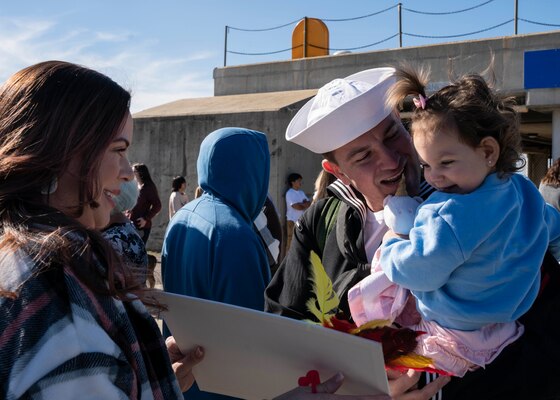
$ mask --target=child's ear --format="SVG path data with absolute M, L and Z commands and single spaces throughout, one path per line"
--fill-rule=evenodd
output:
M 499 157 L 500 151 L 500 146 L 496 139 L 490 136 L 486 136 L 488 137 L 483 138 L 480 143 L 480 147 L 483 151 L 486 159 L 490 167 L 494 167 Z

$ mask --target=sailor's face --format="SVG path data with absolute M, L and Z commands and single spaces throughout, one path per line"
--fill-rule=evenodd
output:
M 323 161 L 330 164 L 332 173 L 348 185 L 352 185 L 365 197 L 368 207 L 373 211 L 383 210 L 383 200 L 388 195 L 393 195 L 396 191 L 403 173 L 406 177 L 407 188 L 410 195 L 415 195 L 418 190 L 420 173 L 418 159 L 412 144 L 411 137 L 402 124 L 397 113 L 388 116 L 374 128 L 352 141 L 332 152 L 336 163 Z

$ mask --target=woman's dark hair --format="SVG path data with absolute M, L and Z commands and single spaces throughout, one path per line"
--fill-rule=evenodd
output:
M 388 93 L 387 103 L 391 107 L 396 107 L 409 95 L 415 96 L 419 100 L 421 95 L 425 99 L 425 107 L 417 107 L 412 114 L 410 129 L 412 135 L 420 134 L 427 131 L 433 132 L 439 129 L 450 128 L 456 128 L 459 134 L 459 140 L 473 148 L 478 146 L 483 138 L 490 136 L 494 138 L 500 146 L 500 153 L 495 168 L 499 176 L 507 175 L 519 170 L 524 166 L 524 161 L 521 156 L 521 136 L 519 130 L 519 118 L 517 113 L 514 109 L 514 98 L 501 98 L 493 91 L 482 76 L 477 74 L 468 74 L 454 80 L 448 85 L 427 97 L 426 89 L 429 79 L 429 72 L 425 69 L 416 70 L 409 66 L 402 66 L 396 70 L 397 82 Z
M 175 192 L 179 191 L 181 186 L 184 184 L 186 184 L 186 179 L 182 176 L 177 176 L 173 179 L 172 184 L 172 191 Z
M 300 174 L 296 173 L 292 173 L 288 175 L 287 182 L 290 187 L 291 187 L 293 182 L 297 181 L 298 179 L 302 179 L 302 177 Z
M 560 159 L 559 157 L 547 171 L 544 177 L 542 178 L 541 183 L 547 185 L 557 188 L 560 187 Z
M 136 173 L 140 184 L 144 184 L 148 183 L 150 184 L 154 184 L 150 174 L 148 168 L 145 164 L 140 163 L 136 163 L 132 165 L 132 170 Z
M 97 231 L 86 228 L 75 219 L 81 216 L 86 204 L 94 208 L 101 189 L 98 177 L 101 160 L 113 139 L 122 129 L 129 113 L 130 94 L 105 75 L 78 65 L 60 61 L 47 61 L 27 67 L 10 77 L 0 89 L 0 252 L 21 249 L 45 268 L 69 267 L 93 291 L 122 298 L 130 291 L 138 287 L 132 277 L 122 268 L 117 255 Z M 78 204 L 67 215 L 49 205 L 49 197 L 45 189 L 68 169 L 71 160 L 79 160 Z M 100 276 L 95 260 L 107 267 L 107 277 Z M 76 236 L 84 240 L 82 248 L 76 250 Z M 2 288 L 0 283 L 0 295 L 14 295 Z

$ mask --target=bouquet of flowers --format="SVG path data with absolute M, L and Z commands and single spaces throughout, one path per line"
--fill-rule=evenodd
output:
M 433 368 L 432 359 L 415 353 L 416 344 L 416 338 L 425 333 L 407 328 L 390 325 L 390 321 L 382 320 L 371 321 L 360 326 L 356 326 L 349 318 L 339 311 L 340 300 L 332 287 L 332 283 L 325 270 L 319 257 L 315 252 L 311 252 L 310 259 L 312 270 L 312 288 L 315 297 L 308 300 L 307 305 L 308 310 L 316 317 L 319 322 L 307 321 L 319 324 L 327 328 L 361 337 L 365 339 L 377 341 L 382 344 L 385 363 L 386 368 L 404 371 L 410 369 L 433 372 L 449 375 L 444 371 Z

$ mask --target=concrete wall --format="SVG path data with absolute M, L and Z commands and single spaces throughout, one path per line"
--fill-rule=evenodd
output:
M 201 141 L 211 132 L 222 127 L 237 126 L 261 131 L 267 134 L 271 160 L 271 166 L 269 192 L 278 208 L 281 216 L 285 216 L 285 203 L 283 197 L 286 187 L 285 181 L 289 173 L 298 172 L 304 175 L 303 188 L 307 193 L 312 194 L 315 176 L 320 170 L 321 157 L 310 153 L 298 146 L 285 141 L 284 136 L 286 128 L 297 109 L 284 109 L 274 113 L 266 112 L 159 118 L 134 118 L 134 137 L 129 156 L 131 162 L 141 162 L 146 164 L 158 189 L 162 203 L 162 211 L 154 219 L 151 235 L 147 245 L 149 250 L 160 251 L 164 234 L 168 223 L 168 202 L 173 176 L 184 175 L 187 181 L 187 193 L 192 200 L 197 183 L 197 174 L 196 165 Z
M 397 65 L 401 62 L 424 63 L 432 68 L 432 82 L 446 81 L 450 67 L 458 74 L 466 72 L 480 72 L 488 66 L 491 52 L 495 54 L 495 72 L 498 79 L 497 87 L 510 91 L 518 91 L 523 89 L 524 52 L 528 50 L 551 49 L 560 47 L 560 31 L 504 37 L 499 38 L 387 50 L 343 55 L 319 57 L 278 62 L 216 68 L 214 72 L 215 87 L 214 92 L 215 96 L 234 94 L 268 92 L 318 88 L 335 78 L 342 77 L 373 67 Z

